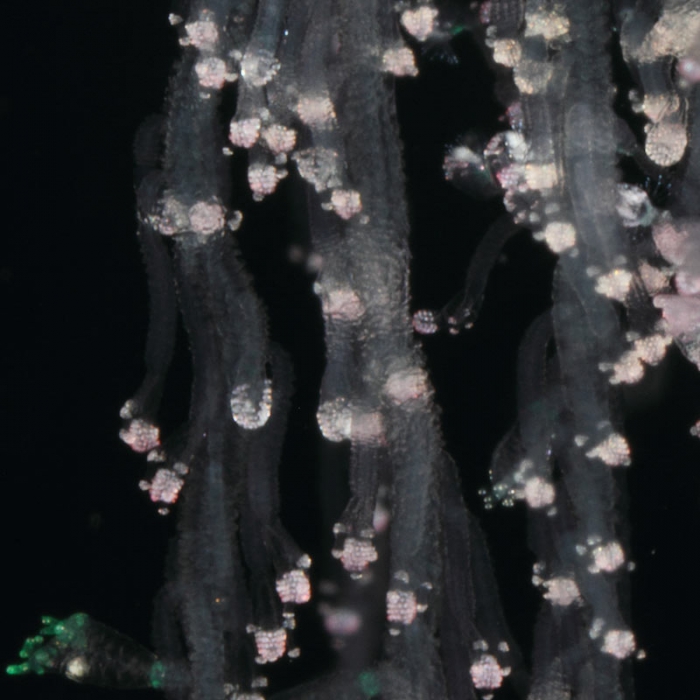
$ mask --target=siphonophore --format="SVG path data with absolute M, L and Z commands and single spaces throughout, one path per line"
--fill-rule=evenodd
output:
M 180 47 L 161 114 L 147 118 L 136 136 L 134 152 L 139 243 L 148 276 L 149 317 L 144 380 L 121 409 L 121 438 L 148 466 L 140 487 L 161 515 L 177 522 L 153 616 L 153 651 L 80 612 L 63 620 L 47 617 L 7 673 L 59 673 L 74 681 L 110 688 L 151 688 L 181 700 L 278 698 L 503 698 L 620 700 L 634 696 L 632 666 L 645 656 L 629 613 L 630 539 L 625 472 L 635 464 L 634 446 L 625 429 L 625 387 L 638 384 L 676 345 L 691 363 L 700 367 L 700 265 L 695 269 L 698 229 L 695 106 L 700 106 L 700 3 L 680 1 L 489 0 L 477 3 L 296 0 L 183 2 L 169 17 Z M 461 455 L 450 456 L 426 356 L 436 335 L 456 343 L 478 334 L 492 278 L 500 273 L 505 252 L 528 236 L 541 253 L 546 302 L 526 324 L 514 362 L 514 420 L 490 456 L 490 483 L 480 494 L 489 511 L 518 504 L 524 515 L 537 607 L 527 649 L 510 633 L 482 529 L 466 504 L 475 500 Z M 494 214 L 464 265 L 464 284 L 438 303 L 417 305 L 409 271 L 421 274 L 421 242 L 410 244 L 411 202 L 421 186 L 411 124 L 402 116 L 401 86 L 464 59 L 461 41 L 492 71 L 501 118 L 446 145 L 441 170 L 458 197 L 478 199 Z M 287 351 L 261 293 L 267 260 L 248 255 L 246 240 L 271 223 L 258 213 L 264 207 L 292 223 L 284 264 L 297 269 L 316 300 L 307 306 L 322 334 L 324 351 L 318 386 L 304 386 L 297 353 Z M 310 556 L 285 527 L 286 472 L 296 449 L 318 461 L 319 533 Z M 182 350 L 183 330 L 192 366 L 187 416 L 179 425 L 161 426 L 173 358 Z M 287 672 L 305 652 L 304 607 L 314 606 L 329 652 L 301 679 Z M 316 426 L 306 430 L 314 449 L 301 451 L 294 416 L 304 393 L 313 395 Z

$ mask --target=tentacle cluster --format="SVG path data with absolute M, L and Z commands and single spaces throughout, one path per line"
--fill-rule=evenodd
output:
M 621 603 L 630 562 L 618 504 L 624 469 L 633 461 L 616 400 L 617 385 L 638 381 L 675 341 L 700 368 L 700 199 L 700 119 L 695 118 L 700 78 L 700 2 L 696 0 L 486 0 L 477 10 L 416 1 L 191 0 L 182 16 L 170 15 L 182 45 L 163 116 L 146 122 L 136 141 L 139 237 L 149 278 L 150 318 L 143 384 L 121 409 L 123 441 L 148 457 L 149 472 L 140 484 L 164 514 L 174 510 L 179 525 L 156 610 L 156 654 L 80 614 L 61 622 L 46 618 L 41 634 L 29 639 L 11 673 L 51 671 L 106 686 L 160 687 L 175 699 L 259 698 L 266 684 L 258 668 L 300 653 L 294 642 L 295 607 L 311 600 L 310 561 L 281 525 L 278 471 L 293 393 L 293 368 L 286 354 L 269 341 L 266 315 L 236 241 L 248 215 L 234 210 L 230 161 L 247 158 L 247 181 L 253 203 L 272 197 L 282 181 L 293 178 L 306 198 L 313 286 L 323 320 L 326 361 L 315 414 L 323 440 L 347 445 L 348 502 L 333 528 L 332 555 L 341 566 L 347 607 L 318 606 L 337 648 L 353 635 L 363 641 L 361 652 L 342 655 L 335 673 L 283 697 L 488 698 L 506 682 L 530 700 L 623 699 L 626 661 L 640 652 Z M 525 503 L 535 564 L 532 581 L 542 594 L 529 674 L 505 624 L 481 531 L 464 504 L 456 467 L 444 450 L 434 394 L 415 333 L 460 332 L 477 324 L 490 272 L 514 234 L 525 228 L 556 257 L 550 306 L 525 332 L 518 358 L 518 418 L 493 455 L 487 505 Z M 501 196 L 505 211 L 482 238 L 467 268 L 465 288 L 442 311 L 409 311 L 409 223 L 394 81 L 419 75 L 420 55 L 471 25 L 497 75 L 508 127 L 490 137 L 482 151 L 461 143 L 444 160 L 445 177 L 457 186 Z M 193 376 L 188 421 L 165 436 L 157 424 L 180 321 L 189 339 Z M 673 168 L 679 183 L 661 211 L 636 184 L 622 182 L 622 158 L 632 158 L 651 179 Z M 614 87 L 623 69 L 636 86 L 627 100 L 627 124 Z M 235 90 L 235 114 L 222 115 Z

